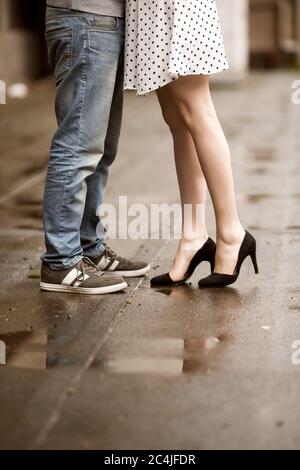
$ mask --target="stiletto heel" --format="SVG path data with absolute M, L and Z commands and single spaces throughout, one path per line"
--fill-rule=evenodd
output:
M 256 250 L 256 245 L 255 248 L 251 254 L 250 254 L 252 261 L 255 272 L 255 274 L 259 274 L 259 270 L 257 261 Z
M 238 259 L 235 270 L 233 275 L 223 274 L 217 273 L 213 273 L 209 276 L 205 278 L 200 280 L 198 284 L 200 288 L 204 287 L 209 288 L 220 287 L 224 287 L 232 284 L 236 282 L 239 276 L 242 264 L 249 255 L 252 260 L 255 272 L 257 274 L 259 273 L 256 255 L 256 241 L 254 237 L 247 231 L 245 231 L 245 236 L 240 248 L 239 252 Z
M 213 272 L 215 263 L 216 244 L 210 237 L 208 239 L 201 249 L 197 251 L 190 263 L 187 271 L 183 279 L 179 281 L 173 281 L 169 273 L 157 276 L 151 279 L 151 287 L 166 286 L 176 286 L 184 284 L 193 274 L 196 269 L 202 262 L 207 261 L 210 263 L 212 272 Z

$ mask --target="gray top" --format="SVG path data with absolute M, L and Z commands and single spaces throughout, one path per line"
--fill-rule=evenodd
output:
M 49 6 L 65 8 L 77 10 L 95 14 L 111 16 L 122 17 L 124 16 L 124 10 L 125 0 L 47 0 L 47 3 Z

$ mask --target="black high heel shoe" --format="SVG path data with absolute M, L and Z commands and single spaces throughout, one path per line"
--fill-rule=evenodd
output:
M 169 273 L 157 276 L 151 279 L 151 287 L 166 286 L 178 286 L 184 284 L 193 274 L 195 270 L 201 262 L 206 261 L 210 262 L 211 268 L 211 272 L 213 272 L 214 268 L 216 248 L 215 242 L 210 238 L 208 239 L 201 249 L 198 250 L 191 261 L 187 271 L 183 279 L 179 281 L 173 281 L 171 278 Z
M 213 273 L 209 276 L 205 278 L 200 280 L 198 284 L 200 288 L 211 288 L 224 287 L 232 284 L 236 282 L 239 276 L 241 267 L 246 258 L 250 256 L 252 260 L 254 268 L 256 274 L 259 274 L 259 272 L 256 255 L 256 241 L 254 237 L 247 231 L 245 231 L 245 236 L 240 248 L 238 258 L 237 264 L 233 275 L 223 274 L 217 273 Z

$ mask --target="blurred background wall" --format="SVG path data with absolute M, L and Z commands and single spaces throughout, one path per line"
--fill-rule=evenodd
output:
M 44 37 L 44 22 L 45 6 L 46 0 L 0 0 L 0 79 L 9 82 L 28 80 L 38 78 L 46 74 L 48 70 L 47 59 Z
M 222 76 L 230 80 L 240 80 L 250 68 L 261 69 L 266 69 L 290 66 L 298 66 L 300 62 L 300 0 L 217 0 L 226 46 L 231 68 L 230 72 Z
M 282 66 L 293 66 L 299 64 L 300 58 L 300 0 L 217 0 L 222 23 L 226 46 L 231 66 L 230 72 L 222 76 L 231 81 L 240 80 L 247 72 L 249 68 L 274 68 Z M 48 72 L 47 60 L 44 39 L 44 14 L 46 0 L 0 0 L 0 79 L 10 82 L 39 78 Z

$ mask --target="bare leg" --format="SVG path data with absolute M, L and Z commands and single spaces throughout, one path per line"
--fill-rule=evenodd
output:
M 245 233 L 238 216 L 232 172 L 230 151 L 215 110 L 209 88 L 209 80 L 207 76 L 189 76 L 180 78 L 165 87 L 165 94 L 168 95 L 168 99 L 176 108 L 192 137 L 201 166 L 208 186 L 215 210 L 217 233 L 217 247 L 215 272 L 232 274 L 236 265 L 239 249 Z
M 208 237 L 205 220 L 207 187 L 201 167 L 199 163 L 193 139 L 178 111 L 170 99 L 167 87 L 164 87 L 157 92 L 158 97 L 162 110 L 164 118 L 169 127 L 173 137 L 175 160 L 182 205 L 183 217 L 182 237 L 179 246 L 170 275 L 173 281 L 179 281 L 184 277 L 191 260 L 195 254 L 204 244 Z M 185 208 L 189 204 L 191 211 L 187 213 Z

